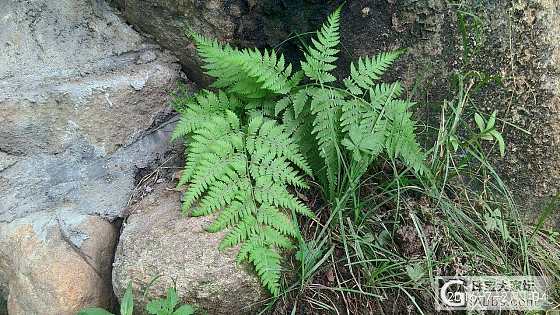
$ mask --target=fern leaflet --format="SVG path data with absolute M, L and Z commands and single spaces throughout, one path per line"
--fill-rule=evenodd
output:
M 309 46 L 305 55 L 305 61 L 300 64 L 306 76 L 320 83 L 326 83 L 336 81 L 336 79 L 330 72 L 336 68 L 334 64 L 337 59 L 337 55 L 339 51 L 337 47 L 340 42 L 339 25 L 340 27 L 340 15 L 341 9 L 339 6 L 328 18 L 326 23 L 322 26 L 321 30 L 316 33 L 317 38 L 312 38 L 312 46 Z

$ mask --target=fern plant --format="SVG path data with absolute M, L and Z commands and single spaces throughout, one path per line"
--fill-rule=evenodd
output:
M 246 126 L 241 125 L 239 118 L 234 112 L 227 110 L 222 115 L 216 115 L 205 121 L 201 121 L 194 131 L 192 140 L 189 144 L 187 164 L 180 180 L 180 184 L 189 182 L 190 186 L 183 198 L 183 210 L 187 213 L 196 202 L 199 202 L 191 213 L 195 216 L 208 215 L 220 209 L 220 213 L 207 230 L 214 231 L 232 228 L 220 244 L 220 248 L 227 248 L 243 243 L 238 254 L 239 261 L 247 259 L 253 263 L 264 285 L 274 294 L 279 293 L 280 265 L 281 257 L 276 249 L 288 249 L 293 246 L 289 238 L 296 236 L 297 228 L 290 217 L 285 214 L 283 208 L 312 217 L 312 212 L 300 201 L 287 191 L 288 184 L 305 189 L 307 185 L 295 167 L 311 173 L 304 157 L 298 152 L 298 148 L 281 125 L 272 120 L 256 114 L 251 117 Z
M 423 153 L 415 138 L 415 130 L 410 109 L 414 103 L 399 98 L 403 90 L 400 83 L 385 84 L 377 81 L 402 52 L 398 51 L 362 58 L 350 65 L 351 75 L 339 82 L 334 75 L 339 43 L 340 8 L 332 13 L 308 46 L 300 71 L 293 71 L 292 65 L 286 63 L 284 57 L 271 50 L 238 49 L 189 31 L 189 35 L 193 38 L 207 74 L 215 78 L 210 90 L 203 90 L 191 97 L 176 98 L 176 109 L 183 115 L 173 135 L 174 139 L 184 138 L 187 143 L 186 165 L 179 182 L 179 186 L 187 185 L 182 207 L 183 211 L 195 216 L 209 215 L 218 212 L 208 230 L 212 232 L 228 229 L 220 247 L 227 248 L 240 245 L 238 260 L 251 262 L 265 287 L 275 296 L 280 293 L 281 263 L 281 251 L 292 248 L 294 238 L 300 237 L 295 215 L 300 214 L 313 219 L 313 214 L 292 190 L 307 188 L 306 177 L 315 177 L 323 188 L 327 201 L 338 202 L 341 195 L 350 189 L 354 189 L 368 167 L 382 155 L 392 161 L 400 161 L 420 174 L 424 173 Z

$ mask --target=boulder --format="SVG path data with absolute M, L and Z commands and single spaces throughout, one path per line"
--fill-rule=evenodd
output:
M 187 28 L 207 36 L 242 47 L 277 47 L 287 54 L 289 60 L 294 60 L 299 54 L 299 49 L 296 41 L 284 41 L 289 37 L 297 33 L 303 33 L 313 31 L 323 22 L 323 18 L 335 7 L 334 3 L 323 1 L 280 1 L 270 0 L 256 1 L 252 0 L 248 1 L 243 0 L 221 1 L 216 0 L 202 1 L 193 0 L 175 1 L 110 0 L 111 4 L 119 9 L 128 22 L 140 31 L 152 37 L 158 44 L 174 53 L 179 59 L 187 76 L 195 82 L 201 85 L 207 85 L 211 80 L 204 75 L 200 67 L 201 61 L 192 42 L 184 33 Z
M 74 315 L 82 308 L 88 306 L 100 306 L 110 308 L 114 303 L 110 281 L 112 256 L 118 233 L 118 227 L 96 216 L 79 215 L 68 213 L 61 213 L 57 215 L 37 213 L 24 218 L 15 220 L 8 224 L 0 222 L 0 283 L 5 285 L 2 290 L 7 292 L 7 307 L 10 315 L 49 314 L 66 315 Z
M 130 281 L 134 290 L 137 309 L 143 310 L 149 298 L 165 296 L 166 289 L 175 285 L 182 302 L 193 304 L 211 314 L 253 314 L 258 307 L 260 301 L 266 297 L 256 276 L 244 265 L 238 265 L 235 260 L 236 250 L 218 251 L 218 245 L 224 233 L 208 233 L 204 229 L 211 221 L 206 217 L 188 217 L 180 213 L 180 193 L 163 184 L 155 188 L 152 193 L 130 208 L 130 214 L 123 226 L 113 265 L 113 288 L 118 297 L 122 297 L 127 286 Z M 147 299 L 142 295 L 147 288 Z M 158 276 L 154 284 L 148 285 Z
M 0 1 L 0 123 L 0 253 L 0 301 L 7 297 L 9 314 L 75 314 L 82 306 L 110 306 L 113 296 L 110 281 L 110 267 L 116 236 L 114 222 L 123 216 L 140 171 L 151 168 L 170 150 L 168 141 L 173 125 L 173 115 L 168 103 L 170 92 L 174 90 L 180 73 L 176 58 L 141 36 L 122 20 L 114 9 L 101 0 L 21 1 Z
M 340 55 L 339 74 L 348 74 L 348 62 L 359 57 L 397 48 L 407 48 L 408 52 L 397 65 L 397 69 L 389 76 L 401 79 L 407 84 L 409 91 L 417 91 L 414 99 L 434 104 L 440 104 L 451 97 L 452 74 L 462 68 L 501 77 L 503 85 L 492 85 L 472 95 L 479 109 L 489 114 L 496 109 L 501 120 L 499 129 L 504 131 L 507 144 L 507 156 L 503 160 L 495 153 L 491 156 L 499 167 L 499 172 L 510 186 L 517 201 L 528 210 L 539 210 L 548 199 L 560 192 L 560 43 L 559 36 L 560 2 L 553 0 L 536 0 L 467 2 L 459 6 L 444 0 L 397 1 L 391 0 L 360 0 L 346 2 L 342 14 L 342 47 Z M 296 35 L 316 30 L 330 11 L 343 2 L 306 0 L 294 1 L 165 1 L 113 0 L 113 4 L 121 10 L 128 21 L 138 29 L 152 36 L 156 41 L 176 54 L 190 77 L 200 83 L 208 82 L 201 74 L 199 59 L 195 58 L 193 44 L 184 35 L 184 24 L 196 31 L 239 46 L 274 47 L 287 54 L 289 60 L 294 61 L 300 56 L 297 39 L 285 40 Z M 465 48 L 458 19 L 458 11 L 466 12 L 467 44 Z M 438 115 L 437 106 L 427 106 L 418 109 L 423 120 Z
M 136 169 L 144 167 L 167 150 L 166 137 L 170 130 L 157 127 L 170 113 L 168 99 L 178 77 L 178 69 L 175 59 L 155 46 L 145 43 L 140 36 L 120 20 L 104 2 L 67 1 L 37 1 L 30 3 L 11 1 L 2 3 L 0 43 L 5 48 L 0 59 L 0 117 L 2 124 L 0 135 L 0 221 L 10 221 L 33 212 L 72 208 L 75 213 L 97 213 L 112 218 L 118 217 L 128 201 L 128 195 L 133 187 Z

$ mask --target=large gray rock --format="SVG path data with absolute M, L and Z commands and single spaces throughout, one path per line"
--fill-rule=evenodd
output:
M 461 7 L 443 0 L 398 1 L 390 0 L 361 0 L 346 2 L 343 8 L 342 25 L 342 46 L 339 71 L 342 75 L 348 72 L 348 62 L 362 56 L 398 48 L 408 48 L 408 53 L 398 64 L 393 76 L 404 80 L 411 91 L 413 86 L 418 93 L 414 98 L 437 104 L 450 97 L 451 75 L 462 66 L 492 75 L 500 75 L 505 86 L 493 86 L 473 95 L 476 104 L 488 114 L 497 109 L 503 124 L 508 145 L 506 159 L 502 160 L 495 153 L 493 159 L 498 162 L 501 175 L 513 189 L 517 201 L 526 208 L 538 210 L 546 200 L 560 192 L 560 23 L 560 2 L 553 0 L 506 0 L 465 2 Z M 191 42 L 183 34 L 184 24 L 202 33 L 239 46 L 275 47 L 288 54 L 290 60 L 296 59 L 300 50 L 296 47 L 298 40 L 285 41 L 288 37 L 316 30 L 328 13 L 343 1 L 318 1 L 312 0 L 290 1 L 174 1 L 112 0 L 129 22 L 175 53 L 194 80 L 205 83 Z M 470 13 L 470 52 L 477 52 L 470 61 L 464 59 L 465 51 L 457 21 L 457 9 Z M 426 106 L 427 113 L 423 117 L 434 117 L 433 107 Z M 477 16 L 478 27 L 472 20 L 472 16 Z
M 64 208 L 83 213 L 98 213 L 113 218 L 117 217 L 126 204 L 129 192 L 133 186 L 135 170 L 143 167 L 166 149 L 165 141 L 143 140 L 147 135 L 153 138 L 151 131 L 169 111 L 167 102 L 169 93 L 178 77 L 178 70 L 171 57 L 157 48 L 143 43 L 142 38 L 119 19 L 104 2 L 85 2 L 65 1 L 2 2 L 0 44 L 4 46 L 0 62 L 0 120 L 3 124 L 0 133 L 0 221 L 9 221 L 33 212 Z
M 243 265 L 237 265 L 235 260 L 236 250 L 218 251 L 218 245 L 224 233 L 208 233 L 204 229 L 211 221 L 206 217 L 194 218 L 185 216 L 180 213 L 180 193 L 163 183 L 141 201 L 130 208 L 131 213 L 124 225 L 115 256 L 113 267 L 113 288 L 118 297 L 122 297 L 127 285 L 131 281 L 135 294 L 135 299 L 138 311 L 144 309 L 148 300 L 142 294 L 155 277 L 160 277 L 148 290 L 148 297 L 164 297 L 167 289 L 175 284 L 179 295 L 184 303 L 192 303 L 212 314 L 252 314 L 259 306 L 258 302 L 266 297 L 256 276 Z
M 171 111 L 168 105 L 169 95 L 179 77 L 179 68 L 174 57 L 147 41 L 119 18 L 115 11 L 103 1 L 49 0 L 23 1 L 0 1 L 0 153 L 0 294 L 8 298 L 9 314 L 74 314 L 82 307 L 90 305 L 108 306 L 112 299 L 109 267 L 116 240 L 115 226 L 110 222 L 122 216 L 135 185 L 135 177 L 139 170 L 151 167 L 169 150 L 168 138 L 173 126 L 169 118 Z

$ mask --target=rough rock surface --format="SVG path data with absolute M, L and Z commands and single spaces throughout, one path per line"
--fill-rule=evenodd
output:
M 148 291 L 151 297 L 165 296 L 166 289 L 175 283 L 179 295 L 184 303 L 192 303 L 212 314 L 252 314 L 259 301 L 266 297 L 256 277 L 241 265 L 236 265 L 235 258 L 236 250 L 220 252 L 217 247 L 224 233 L 208 233 L 203 229 L 211 222 L 207 217 L 195 218 L 185 216 L 180 213 L 180 193 L 163 184 L 155 188 L 153 192 L 131 208 L 131 213 L 124 225 L 115 256 L 113 268 L 113 285 L 115 293 L 121 298 L 129 282 L 132 282 L 138 307 L 142 310 L 147 302 L 142 296 L 144 290 L 155 276 L 161 276 Z
M 114 225 L 96 216 L 79 216 L 69 213 L 60 213 L 55 216 L 43 213 L 37 213 L 25 218 L 15 220 L 9 224 L 0 223 L 0 282 L 9 284 L 3 289 L 8 291 L 7 302 L 9 315 L 48 314 L 75 314 L 85 306 L 95 305 L 109 308 L 113 305 L 112 288 L 110 284 L 111 268 L 114 247 L 117 237 L 117 231 Z
M 168 137 L 172 128 L 168 96 L 179 76 L 179 68 L 174 57 L 147 41 L 120 19 L 114 10 L 101 0 L 22 1 L 0 1 L 0 143 L 0 295 L 7 296 L 10 314 L 75 314 L 80 307 L 94 304 L 107 305 L 112 298 L 108 273 L 116 236 L 110 222 L 121 217 L 130 197 L 138 170 L 150 167 L 168 150 Z
M 500 166 L 500 174 L 511 186 L 518 202 L 530 209 L 539 209 L 548 198 L 560 192 L 560 46 L 559 34 L 560 2 L 553 0 L 531 0 L 465 1 L 459 6 L 443 0 L 400 1 L 388 0 L 348 0 L 343 9 L 340 73 L 348 73 L 347 63 L 362 55 L 371 55 L 388 49 L 407 48 L 409 53 L 401 61 L 392 76 L 403 79 L 411 92 L 415 86 L 415 99 L 429 101 L 427 117 L 438 115 L 437 104 L 450 97 L 452 74 L 459 69 L 480 71 L 489 75 L 500 75 L 504 86 L 491 86 L 479 92 L 474 99 L 479 108 L 489 114 L 496 109 L 503 120 L 508 147 L 506 160 L 493 156 Z M 197 31 L 240 46 L 275 47 L 288 54 L 291 61 L 298 58 L 297 40 L 284 41 L 291 36 L 316 30 L 330 11 L 342 2 L 305 0 L 295 1 L 166 1 L 112 0 L 129 22 L 178 55 L 190 78 L 202 83 L 207 82 L 200 75 L 197 59 L 193 57 L 194 46 L 182 33 L 185 24 Z M 457 16 L 458 9 L 467 13 L 468 52 L 464 47 Z M 513 128 L 512 123 L 522 129 Z
M 479 98 L 485 110 L 498 109 L 501 116 L 506 117 L 506 121 L 530 133 L 514 128 L 507 128 L 508 146 L 508 156 L 502 165 L 502 173 L 510 175 L 506 178 L 523 204 L 534 208 L 543 206 L 543 201 L 554 195 L 560 196 L 560 22 L 560 2 L 553 0 L 535 0 L 531 1 L 517 1 L 513 6 L 497 5 L 487 18 L 490 22 L 489 30 L 495 30 L 511 28 L 509 32 L 496 32 L 496 40 L 500 45 L 489 46 L 483 53 L 486 57 L 482 63 L 488 69 L 500 74 L 503 78 L 504 89 L 493 91 Z M 556 223 L 560 225 L 560 210 L 555 213 L 557 218 Z M 508 17 L 513 21 L 508 23 Z
M 218 0 L 200 1 L 194 0 L 178 1 L 172 0 L 168 1 L 116 0 L 109 0 L 113 5 L 121 10 L 127 21 L 144 33 L 152 37 L 163 47 L 168 49 L 176 54 L 189 78 L 200 84 L 207 84 L 210 79 L 201 73 L 200 62 L 191 40 L 185 36 L 185 29 L 189 28 L 199 33 L 242 47 L 255 47 L 277 46 L 293 60 L 299 53 L 299 47 L 290 41 L 284 41 L 291 35 L 313 31 L 334 6 L 334 1 L 312 1 L 240 0 L 222 1 Z
M 471 95 L 473 103 L 477 108 L 471 107 L 468 113 L 471 117 L 476 109 L 489 114 L 496 110 L 500 119 L 498 129 L 503 130 L 507 146 L 505 159 L 499 158 L 496 148 L 490 156 L 498 167 L 498 172 L 511 189 L 518 204 L 530 215 L 541 210 L 550 198 L 560 193 L 560 43 L 559 39 L 560 29 L 560 2 L 553 0 L 535 0 L 471 2 L 467 1 L 460 8 L 443 0 L 421 0 L 408 5 L 393 1 L 362 0 L 349 2 L 343 16 L 341 65 L 362 56 L 397 48 L 408 48 L 408 54 L 398 63 L 395 75 L 403 80 L 412 92 L 414 88 L 417 94 L 413 96 L 416 100 L 428 102 L 418 107 L 423 119 L 440 115 L 440 104 L 454 92 L 453 73 L 475 71 L 479 74 L 500 77 L 501 84 L 490 84 Z M 477 18 L 465 18 L 466 39 L 462 37 L 459 22 L 458 9 Z
M 143 44 L 142 38 L 119 19 L 104 2 L 94 2 L 99 5 L 70 1 L 2 2 L 0 44 L 4 47 L 0 62 L 0 118 L 2 125 L 0 133 L 0 221 L 9 221 L 33 212 L 64 208 L 83 213 L 97 213 L 115 218 L 125 205 L 134 181 L 135 168 L 142 168 L 158 154 L 165 150 L 165 141 L 143 140 L 168 112 L 167 95 L 177 79 L 178 71 L 172 58 L 155 47 Z

